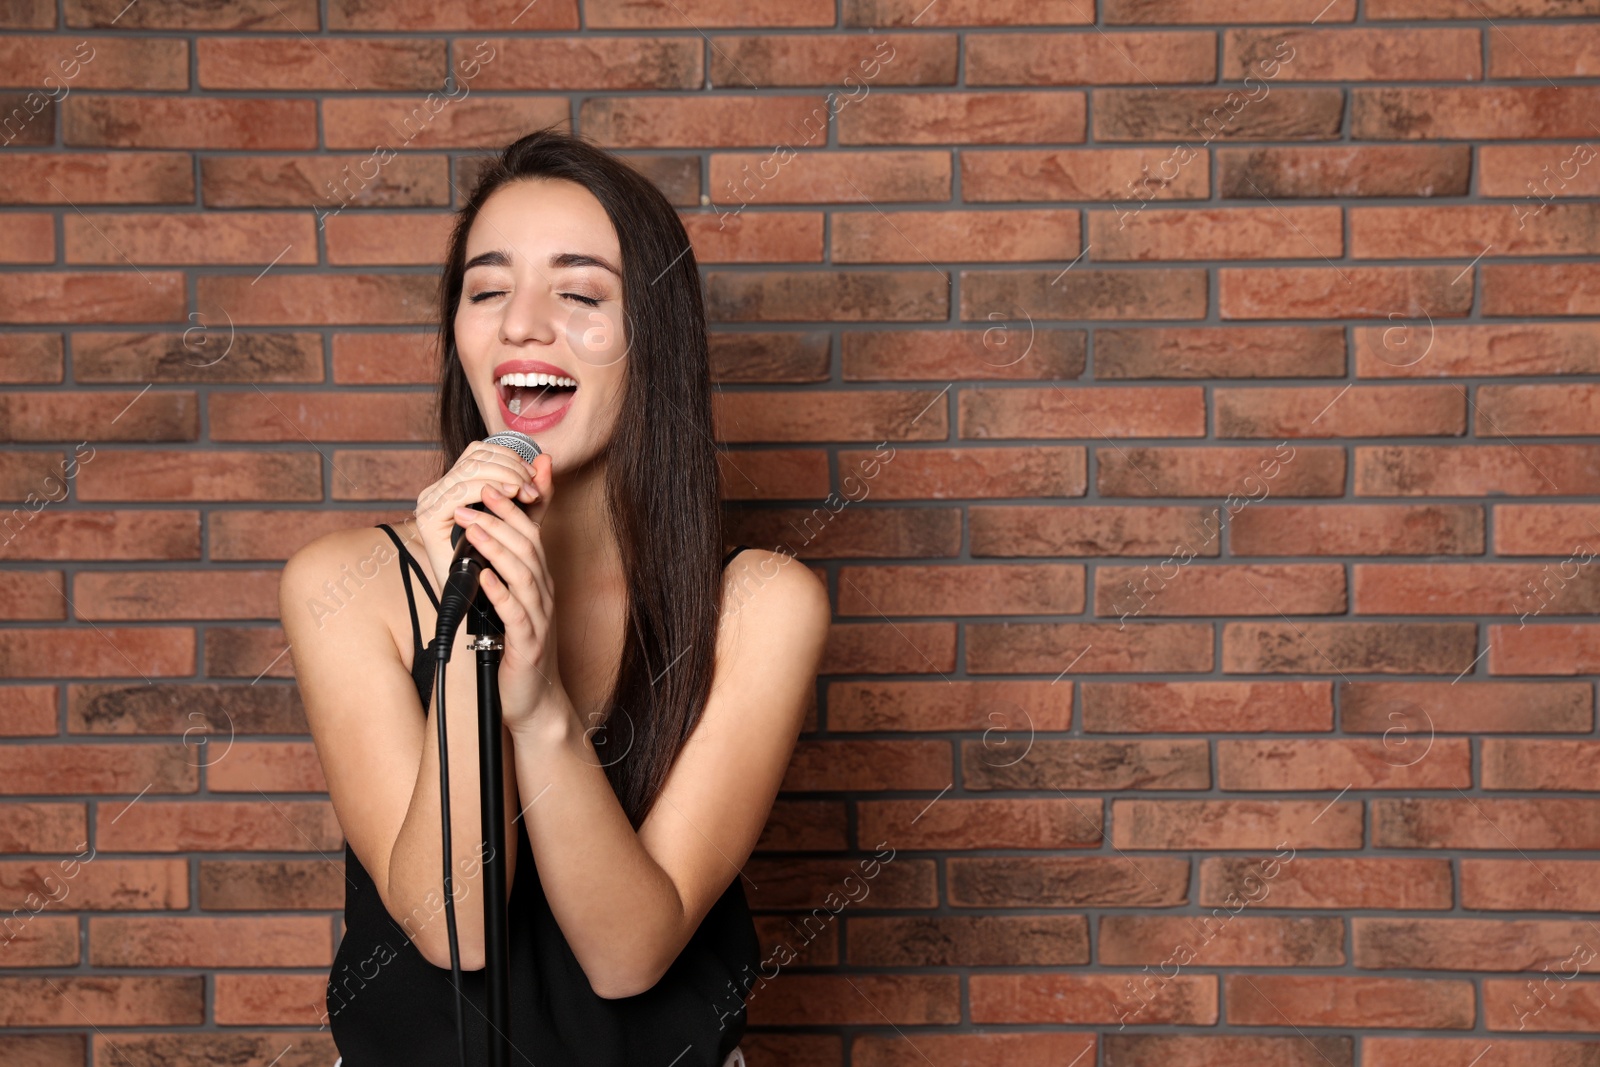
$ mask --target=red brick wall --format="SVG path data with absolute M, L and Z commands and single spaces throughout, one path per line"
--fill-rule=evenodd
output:
M 1 212 L 0 493 L 8 502 L 0 583 L 0 748 L 1 1060 L 7 1063 L 332 1063 L 321 993 L 339 933 L 341 843 L 275 618 L 279 563 L 316 532 L 409 511 L 429 460 L 428 328 L 442 236 L 484 149 L 562 121 L 646 168 L 684 213 L 709 293 L 733 541 L 789 546 L 826 574 L 838 611 L 817 706 L 748 877 L 776 977 L 750 998 L 753 1064 L 1526 1066 L 1598 1062 L 1600 813 L 1592 676 L 1599 664 L 1600 428 L 1600 5 L 1594 0 L 606 0 L 487 3 L 14 1 L 0 5 Z

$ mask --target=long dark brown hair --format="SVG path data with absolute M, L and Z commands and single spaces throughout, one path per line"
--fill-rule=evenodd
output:
M 548 127 L 511 142 L 484 170 L 456 217 L 442 274 L 439 298 L 439 433 L 446 466 L 488 432 L 459 359 L 454 334 L 468 233 L 483 204 L 497 189 L 520 179 L 564 179 L 585 186 L 606 210 L 620 243 L 627 353 L 620 412 L 606 457 L 606 517 L 619 545 L 627 592 L 626 634 L 619 670 L 604 706 L 604 728 L 592 738 L 613 788 L 635 829 L 642 824 L 709 695 L 722 597 L 719 465 L 713 437 L 709 359 L 704 303 L 695 255 L 676 210 L 656 186 L 617 157 L 573 135 Z

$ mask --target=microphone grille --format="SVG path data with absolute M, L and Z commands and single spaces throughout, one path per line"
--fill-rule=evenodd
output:
M 542 451 L 538 445 L 530 436 L 514 431 L 503 431 L 484 438 L 484 443 L 508 448 L 517 453 L 524 462 L 531 463 Z

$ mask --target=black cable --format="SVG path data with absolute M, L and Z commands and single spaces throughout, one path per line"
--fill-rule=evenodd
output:
M 456 1027 L 460 1067 L 467 1067 L 462 999 L 459 945 L 452 889 L 452 855 L 446 720 L 445 676 L 449 657 L 449 638 L 436 637 L 432 647 L 436 657 L 435 674 L 435 698 L 440 768 L 440 791 L 442 822 L 443 872 L 446 920 L 451 968 L 456 1004 Z

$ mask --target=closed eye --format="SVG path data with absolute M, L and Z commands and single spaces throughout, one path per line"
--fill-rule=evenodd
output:
M 564 293 L 560 295 L 572 298 L 592 307 L 597 307 L 601 304 L 601 300 L 574 293 Z M 477 303 L 494 296 L 503 295 L 505 291 L 486 291 L 474 295 L 468 299 L 470 303 Z

